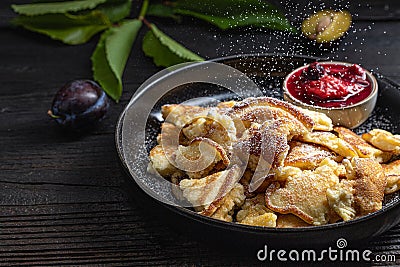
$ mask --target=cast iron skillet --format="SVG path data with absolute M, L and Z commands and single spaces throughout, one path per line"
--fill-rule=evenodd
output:
M 161 216 L 157 217 L 178 230 L 190 235 L 220 246 L 246 247 L 252 249 L 261 248 L 265 245 L 276 248 L 305 247 L 320 247 L 335 246 L 337 239 L 344 238 L 349 246 L 366 244 L 367 240 L 381 234 L 400 222 L 400 199 L 396 193 L 386 197 L 382 210 L 354 220 L 321 226 L 313 226 L 305 228 L 288 228 L 284 229 L 255 227 L 225 222 L 199 215 L 189 209 L 173 206 L 159 202 L 148 195 L 138 186 L 137 181 L 148 177 L 139 176 L 129 171 L 128 164 L 129 159 L 125 158 L 122 139 L 125 114 L 126 110 L 120 116 L 116 130 L 116 145 L 122 165 L 127 172 L 127 188 L 134 199 L 144 206 L 148 213 Z M 293 69 L 316 60 L 316 58 L 304 56 L 293 56 L 265 54 L 252 54 L 226 57 L 213 60 L 233 67 L 248 75 L 262 90 L 265 95 L 282 99 L 281 84 L 285 76 Z M 380 128 L 388 130 L 394 133 L 399 133 L 400 117 L 400 85 L 382 76 L 375 73 L 379 84 L 379 95 L 376 108 L 369 119 L 354 131 L 360 133 L 365 132 L 373 128 Z M 161 106 L 168 103 L 179 103 L 194 97 L 211 96 L 226 99 L 232 97 L 223 88 L 208 84 L 196 83 L 180 86 L 171 93 L 164 95 L 154 108 L 152 114 L 159 114 Z M 147 122 L 146 137 L 149 141 L 147 145 L 148 152 L 156 143 L 156 136 L 159 131 L 160 123 L 159 116 L 150 116 Z

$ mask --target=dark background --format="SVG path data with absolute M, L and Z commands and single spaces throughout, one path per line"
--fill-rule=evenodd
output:
M 182 265 L 252 265 L 257 263 L 255 254 L 241 253 L 229 254 L 229 245 L 221 241 L 221 249 L 216 249 L 185 235 L 178 234 L 161 220 L 151 217 L 152 210 L 145 209 L 137 202 L 131 200 L 125 183 L 126 175 L 120 166 L 114 143 L 114 131 L 118 116 L 140 84 L 159 70 L 141 51 L 141 38 L 146 30 L 142 29 L 132 50 L 123 79 L 124 90 L 120 103 L 112 103 L 108 116 L 99 128 L 89 134 L 78 137 L 66 136 L 46 114 L 56 91 L 67 81 L 80 78 L 92 78 L 90 56 L 98 40 L 97 36 L 85 45 L 69 46 L 41 35 L 11 27 L 8 22 L 14 15 L 9 7 L 11 3 L 24 3 L 28 1 L 8 1 L 0 1 L 0 265 L 52 265 L 56 264 L 79 265 Z M 339 44 L 322 50 L 304 39 L 283 33 L 248 29 L 221 31 L 208 24 L 192 19 L 185 19 L 180 25 L 168 20 L 151 18 L 163 31 L 205 58 L 212 58 L 243 53 L 265 52 L 311 55 L 358 63 L 400 82 L 400 3 L 396 1 L 375 1 L 351 1 L 349 8 L 354 17 L 354 23 L 347 37 Z M 347 6 L 346 2 L 313 1 L 306 4 L 299 1 L 276 2 L 288 15 L 294 25 L 298 26 L 305 16 L 322 7 L 340 7 Z M 399 226 L 366 245 L 376 253 L 396 254 L 399 265 L 400 251 L 399 236 L 400 230 Z M 138 0 L 133 4 L 139 6 Z

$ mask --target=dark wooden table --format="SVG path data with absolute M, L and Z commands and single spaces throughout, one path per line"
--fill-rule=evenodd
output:
M 0 266 L 47 265 L 63 264 L 68 265 L 204 265 L 209 266 L 252 265 L 257 263 L 255 254 L 238 253 L 231 255 L 227 249 L 215 250 L 200 242 L 174 232 L 163 221 L 151 219 L 152 212 L 131 201 L 125 183 L 126 176 L 119 164 L 114 142 L 115 127 L 118 116 L 141 83 L 159 70 L 142 52 L 140 42 L 135 42 L 124 76 L 124 91 L 120 104 L 112 103 L 108 117 L 101 126 L 91 133 L 77 138 L 71 138 L 64 134 L 46 114 L 56 90 L 69 80 L 80 78 L 91 78 L 90 56 L 97 42 L 97 37 L 85 45 L 68 46 L 43 36 L 11 27 L 7 21 L 14 16 L 9 7 L 13 1 L 6 0 L 0 2 L 0 207 Z M 400 4 L 397 0 L 389 1 L 351 1 L 350 10 L 354 16 L 353 26 L 349 34 L 338 46 L 322 51 L 301 38 L 263 31 L 253 31 L 246 29 L 222 32 L 205 23 L 186 18 L 181 25 L 169 21 L 152 19 L 161 29 L 204 57 L 211 58 L 242 53 L 263 52 L 313 55 L 359 63 L 400 82 Z M 397 264 L 400 264 L 400 225 L 367 244 L 375 254 L 397 254 Z M 296 7 L 294 0 L 281 5 L 296 26 L 300 24 L 298 14 L 311 13 L 312 9 Z M 335 4 L 324 3 L 326 7 L 341 6 L 339 1 Z M 314 9 L 322 6 L 321 1 L 315 1 Z M 145 33 L 141 30 L 139 38 Z

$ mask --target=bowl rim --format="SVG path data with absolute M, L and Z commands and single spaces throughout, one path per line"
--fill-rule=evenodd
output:
M 355 64 L 361 67 L 365 71 L 366 75 L 370 81 L 372 89 L 370 94 L 362 100 L 353 104 L 342 107 L 323 107 L 315 105 L 307 104 L 296 98 L 290 93 L 286 85 L 291 76 L 295 73 L 309 66 L 311 63 L 305 65 L 297 68 L 292 71 L 288 74 L 286 76 L 282 84 L 283 91 L 290 99 L 299 105 L 317 110 L 346 110 L 358 107 L 372 100 L 377 96 L 378 92 L 378 83 L 374 75 L 368 70 L 358 64 L 349 62 L 329 60 L 325 60 L 321 61 L 318 61 L 318 63 L 325 64 L 331 64 L 347 66 L 351 66 Z
M 314 232 L 331 230 L 344 227 L 350 227 L 354 224 L 359 224 L 373 219 L 382 216 L 387 212 L 395 208 L 399 208 L 400 204 L 400 199 L 395 200 L 388 203 L 379 210 L 363 216 L 347 221 L 343 221 L 322 225 L 312 225 L 305 227 L 288 228 L 266 227 L 246 225 L 237 223 L 223 221 L 199 214 L 189 209 L 182 207 L 169 205 L 149 196 L 147 196 L 161 205 L 183 216 L 214 226 L 226 229 L 226 228 L 230 228 L 233 230 L 244 231 L 250 233 L 260 234 L 271 233 L 285 233 Z M 263 58 L 267 57 L 276 58 L 293 58 L 311 60 L 318 60 L 318 57 L 303 55 L 292 55 L 273 53 L 255 53 L 253 54 L 241 54 L 215 58 L 207 61 L 222 63 L 224 65 L 224 61 L 235 60 L 246 58 Z M 129 171 L 121 143 L 122 137 L 122 128 L 124 121 L 125 114 L 130 105 L 127 104 L 121 113 L 117 121 L 115 131 L 115 142 L 117 150 L 117 153 L 123 168 L 130 180 L 133 180 L 140 190 L 144 191 L 136 182 Z M 385 77 L 382 77 L 385 81 L 395 87 L 397 87 L 397 83 L 392 80 Z M 145 93 L 146 89 L 144 88 L 140 94 Z M 322 59 L 327 63 L 336 61 L 329 61 Z M 137 97 L 136 91 L 132 97 Z M 129 99 L 129 103 L 133 99 Z M 170 74 L 173 74 L 173 70 Z M 302 66 L 304 67 L 309 64 Z M 284 81 L 285 84 L 286 77 Z

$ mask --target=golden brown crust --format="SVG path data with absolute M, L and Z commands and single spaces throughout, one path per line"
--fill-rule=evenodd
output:
M 231 191 L 226 194 L 223 198 L 219 199 L 212 203 L 202 211 L 201 210 L 200 214 L 211 217 L 217 219 L 229 222 L 232 222 L 233 218 L 232 217 L 232 213 L 233 209 L 242 206 L 245 199 L 244 190 L 242 184 L 236 183 L 231 190 Z
M 284 190 L 277 181 L 276 183 L 271 184 L 266 191 L 266 204 L 268 208 L 274 211 L 282 214 L 286 214 L 290 213 L 295 215 L 302 219 L 309 224 L 313 224 L 313 217 L 309 215 L 298 207 L 297 206 L 299 199 L 297 199 L 298 195 L 294 196 Z M 278 199 L 273 199 L 273 196 L 276 195 L 276 191 L 282 195 L 282 198 Z M 300 199 L 300 201 L 305 200 L 306 199 Z
M 286 122 L 289 126 L 291 130 L 292 135 L 300 135 L 305 133 L 309 131 L 300 120 L 288 112 L 282 109 L 273 107 L 257 106 L 249 107 L 241 111 L 240 119 L 244 124 L 247 128 L 253 123 L 256 123 L 261 125 L 267 121 L 276 120 L 281 120 Z
M 259 164 L 260 158 L 264 165 L 269 167 L 265 169 L 275 168 L 282 165 L 285 158 L 289 150 L 289 147 L 287 143 L 290 130 L 284 122 L 283 120 L 274 120 L 272 121 L 267 121 L 260 129 L 256 128 L 249 128 L 239 141 L 235 145 L 233 151 L 243 152 L 244 158 L 249 154 L 250 158 L 249 162 L 250 168 L 254 171 Z
M 382 164 L 382 165 L 387 181 L 385 188 L 385 194 L 390 194 L 395 192 L 399 190 L 400 188 L 400 160 L 396 160 L 388 164 Z
M 206 115 L 211 108 L 197 107 L 199 106 L 192 106 L 176 104 L 166 105 L 162 106 L 161 112 L 164 120 L 167 122 L 171 123 L 180 128 L 181 128 L 188 124 L 197 118 Z
M 232 109 L 234 113 L 243 112 L 243 110 L 249 107 L 260 106 L 264 106 L 278 108 L 283 110 L 289 113 L 301 122 L 308 130 L 312 130 L 315 124 L 311 117 L 305 114 L 302 109 L 295 106 L 287 102 L 279 100 L 274 98 L 268 97 L 261 97 L 257 98 L 248 98 L 242 101 L 235 104 Z
M 173 153 L 169 159 L 181 170 L 185 171 L 189 178 L 198 179 L 206 176 L 210 174 L 225 169 L 230 164 L 230 160 L 226 152 L 222 146 L 208 138 L 197 137 L 191 141 L 188 146 L 179 146 L 177 150 L 171 150 Z
M 335 154 L 335 153 L 324 147 L 319 145 L 305 143 L 297 141 L 291 141 L 289 144 L 290 148 L 289 152 L 284 161 L 284 166 L 288 166 L 297 167 L 304 170 L 307 169 L 309 170 L 314 169 L 327 157 L 339 162 L 344 158 Z
M 276 227 L 279 228 L 291 228 L 308 227 L 312 226 L 304 221 L 298 217 L 294 215 L 290 214 L 278 214 L 276 222 Z
M 277 216 L 270 210 L 265 206 L 265 200 L 263 194 L 259 194 L 252 198 L 247 198 L 240 211 L 237 214 L 236 218 L 238 223 L 255 226 L 270 227 L 276 227 L 276 222 Z
M 284 214 L 290 213 L 295 215 L 302 219 L 309 224 L 320 225 L 328 223 L 330 218 L 329 217 L 330 208 L 326 198 L 326 190 L 339 182 L 339 179 L 334 170 L 329 165 L 324 165 L 319 167 L 314 171 L 305 170 L 299 175 L 288 177 L 283 187 L 277 182 L 269 186 L 266 192 L 266 204 L 269 209 Z
M 150 171 L 154 170 L 162 176 L 165 177 L 170 177 L 173 175 L 183 176 L 183 172 L 175 167 L 169 160 L 166 155 L 164 150 L 161 145 L 157 145 L 151 150 L 149 155 L 151 167 L 149 169 Z
M 267 173 L 264 177 L 260 177 L 262 178 L 261 182 L 258 182 L 252 181 L 253 178 L 256 179 L 254 176 L 254 172 L 248 169 L 247 169 L 243 175 L 240 181 L 240 182 L 244 187 L 245 191 L 245 195 L 249 198 L 254 197 L 255 194 L 260 193 L 264 193 L 270 184 L 276 181 L 275 177 L 273 173 Z
M 222 146 L 228 151 L 233 142 L 236 141 L 236 130 L 235 125 L 232 119 L 228 116 L 223 114 L 218 110 L 212 107 L 206 114 L 201 114 L 196 117 L 191 121 L 184 126 L 182 130 L 185 137 L 189 140 L 191 140 L 197 137 L 205 137 L 210 139 L 216 142 Z
M 183 145 L 187 145 L 189 144 L 189 140 L 184 136 L 178 127 L 171 123 L 166 122 L 161 125 L 161 133 L 157 138 L 157 140 L 158 144 L 162 145 L 169 146 L 171 145 L 176 146 L 179 144 Z
M 384 191 L 386 184 L 386 178 L 382 166 L 377 162 L 372 159 L 360 158 L 353 158 L 352 163 L 354 170 L 355 175 L 354 196 L 354 201 L 357 214 L 362 216 L 381 209 L 384 195 Z
M 374 129 L 369 132 L 362 135 L 362 138 L 374 146 L 384 151 L 392 152 L 396 155 L 400 155 L 400 136 L 398 135 L 394 135 L 391 133 L 387 131 L 379 129 Z
M 234 186 L 240 179 L 241 172 L 238 166 L 235 165 L 230 168 L 226 170 L 216 173 L 210 175 L 206 177 L 199 179 L 185 179 L 180 181 L 179 185 L 183 192 L 183 196 L 195 207 L 205 207 L 214 205 L 214 206 L 218 207 L 217 203 L 227 194 L 231 191 Z M 206 214 L 213 214 L 212 209 L 210 209 Z
M 271 164 L 271 168 L 276 168 L 283 165 L 284 160 L 289 150 L 288 140 L 290 137 L 292 128 L 288 125 L 284 119 L 280 119 L 270 122 L 272 123 L 264 124 L 261 130 L 261 140 L 262 148 L 261 155 L 266 162 Z M 272 157 L 270 153 L 274 153 Z M 271 163 L 271 157 L 273 160 Z
M 387 162 L 392 157 L 392 153 L 383 152 L 383 151 L 376 148 L 367 143 L 366 141 L 349 129 L 342 127 L 334 127 L 334 131 L 338 133 L 339 137 L 340 138 L 344 140 L 353 147 L 356 152 L 357 152 L 359 157 L 366 158 L 373 158 L 379 161 L 380 162 Z
M 166 104 L 168 105 L 163 105 L 161 108 L 161 112 L 164 120 L 166 120 L 169 115 L 173 112 L 176 112 L 178 116 L 183 116 L 187 114 L 194 115 L 192 114 L 197 114 L 208 110 L 208 108 L 201 107 L 197 106 L 193 106 L 178 104 Z
M 253 176 L 253 171 L 250 171 L 248 168 L 244 173 L 239 182 L 239 183 L 243 185 L 244 189 L 244 194 L 245 194 L 247 199 L 250 198 L 254 197 L 257 194 L 254 192 L 250 192 L 249 185 Z
M 352 146 L 342 139 L 339 138 L 334 134 L 330 132 L 315 131 L 303 136 L 299 138 L 300 140 L 305 142 L 312 143 L 324 146 L 328 148 L 338 154 L 344 157 L 358 157 L 358 153 L 354 150 Z
M 227 166 L 230 164 L 230 160 L 227 154 L 227 153 L 222 146 L 212 140 L 208 138 L 198 137 L 196 137 L 191 141 L 189 145 L 192 146 L 196 146 L 198 147 L 203 142 L 210 146 L 214 148 L 217 153 L 217 158 L 221 160 L 224 165 Z
M 333 125 L 332 121 L 328 116 L 323 113 L 318 112 L 306 109 L 302 109 L 304 113 L 311 117 L 314 122 L 314 125 L 313 130 L 324 131 L 332 131 L 333 127 Z

